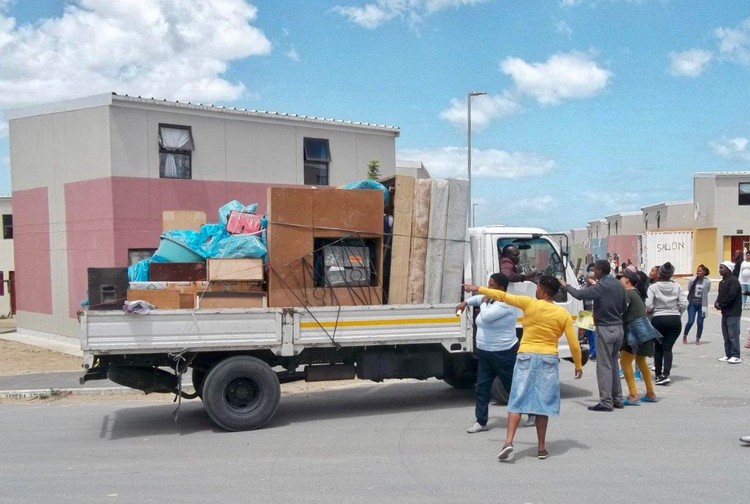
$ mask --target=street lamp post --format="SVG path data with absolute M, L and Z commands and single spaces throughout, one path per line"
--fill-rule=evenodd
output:
M 473 227 L 474 224 L 472 202 L 472 160 L 471 162 L 472 150 L 471 142 L 472 136 L 471 129 L 472 125 L 471 116 L 471 105 L 472 97 L 486 95 L 486 92 L 472 91 L 467 94 L 467 157 L 468 189 L 468 198 L 469 208 L 468 223 L 469 227 Z

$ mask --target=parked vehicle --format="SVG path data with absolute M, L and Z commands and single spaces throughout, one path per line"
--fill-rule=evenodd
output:
M 175 393 L 185 398 L 200 397 L 211 420 L 221 428 L 232 431 L 260 428 L 272 418 L 280 401 L 280 384 L 299 380 L 316 381 L 360 378 L 378 382 L 390 378 L 442 379 L 451 386 L 465 388 L 473 386 L 476 376 L 471 313 L 456 316 L 455 305 L 388 305 L 235 309 L 154 310 L 145 315 L 128 314 L 121 311 L 85 311 L 80 313 L 81 341 L 86 372 L 81 381 L 107 378 L 120 384 L 147 392 Z M 521 266 L 524 270 L 554 274 L 575 285 L 574 272 L 553 237 L 540 229 L 489 226 L 470 229 L 465 262 L 466 282 L 485 283 L 490 274 L 499 270 L 499 250 L 508 243 L 514 243 L 521 251 Z M 563 292 L 556 301 L 577 316 L 581 303 Z M 531 282 L 512 283 L 508 291 L 534 296 L 535 285 Z M 187 393 L 182 386 L 182 378 L 189 371 L 195 392 Z M 570 351 L 563 337 L 560 347 L 560 358 L 571 360 Z M 498 381 L 493 392 L 500 401 L 508 396 Z M 519 311 L 519 336 L 522 321 Z

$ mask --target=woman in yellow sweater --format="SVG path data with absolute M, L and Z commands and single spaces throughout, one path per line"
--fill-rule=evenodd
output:
M 515 364 L 508 408 L 508 420 L 505 443 L 498 456 L 498 460 L 507 460 L 513 452 L 513 442 L 522 414 L 536 415 L 535 419 L 538 441 L 538 459 L 545 459 L 549 455 L 546 449 L 546 433 L 549 416 L 559 416 L 560 407 L 559 362 L 557 343 L 562 332 L 566 336 L 575 365 L 575 379 L 582 378 L 581 349 L 574 331 L 571 315 L 563 308 L 555 304 L 553 299 L 561 287 L 559 280 L 553 276 L 546 275 L 539 278 L 535 298 L 509 294 L 503 291 L 465 284 L 464 289 L 468 292 L 475 292 L 516 307 L 523 311 L 523 335 Z

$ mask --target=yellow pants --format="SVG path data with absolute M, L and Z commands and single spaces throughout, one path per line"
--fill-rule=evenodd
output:
M 633 364 L 634 359 L 641 372 L 646 386 L 646 391 L 649 396 L 654 396 L 654 382 L 645 356 L 635 355 L 626 351 L 621 350 L 620 362 L 627 385 L 630 396 L 637 396 L 638 394 Z

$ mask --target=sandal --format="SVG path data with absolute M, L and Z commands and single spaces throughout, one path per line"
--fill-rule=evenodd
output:
M 641 402 L 647 402 L 654 403 L 658 402 L 658 399 L 654 398 L 651 398 L 646 395 L 644 395 L 638 400 Z
M 549 455 L 549 452 L 545 449 L 546 450 L 542 450 L 538 451 L 538 456 L 537 454 L 538 459 L 542 460 L 546 459 Z

